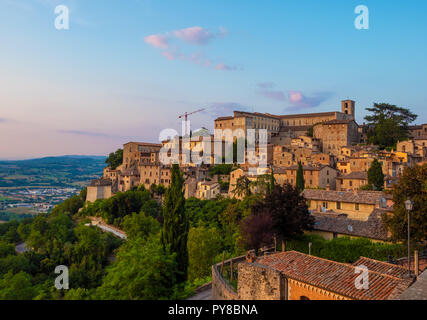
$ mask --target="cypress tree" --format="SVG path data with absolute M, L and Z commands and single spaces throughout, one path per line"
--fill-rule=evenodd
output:
M 298 166 L 296 178 L 296 188 L 301 192 L 304 190 L 305 186 L 305 184 L 303 172 L 303 167 L 300 161 L 298 162 Z
M 189 223 L 185 208 L 185 201 L 183 188 L 184 180 L 179 168 L 178 164 L 173 164 L 171 172 L 171 186 L 166 190 L 165 201 L 163 208 L 163 219 L 164 217 L 163 228 L 161 234 L 161 238 L 164 250 L 170 250 L 171 253 L 175 253 L 178 266 L 177 278 L 178 282 L 186 281 L 188 273 L 188 256 L 187 243 L 189 228 Z
M 273 191 L 275 185 L 275 181 L 273 168 L 271 168 L 270 182 L 269 185 L 269 193 L 271 194 Z
M 372 186 L 375 189 L 373 190 L 382 191 L 384 187 L 384 176 L 381 163 L 376 159 L 374 159 L 369 170 L 368 171 L 368 184 Z

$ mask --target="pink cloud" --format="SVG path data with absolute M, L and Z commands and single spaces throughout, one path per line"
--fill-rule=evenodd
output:
M 169 48 L 169 38 L 163 35 L 150 35 L 144 38 L 145 42 L 151 45 L 156 48 L 160 48 L 167 49 Z
M 164 35 L 160 34 L 156 34 L 150 35 L 144 38 L 144 41 L 155 48 L 164 49 L 161 53 L 165 58 L 171 61 L 176 60 L 183 60 L 198 65 L 219 70 L 228 71 L 235 70 L 238 68 L 222 63 L 215 62 L 210 59 L 205 57 L 203 53 L 199 52 L 191 53 L 181 53 L 180 46 L 176 44 L 169 44 L 173 40 L 173 36 L 185 42 L 196 45 L 202 45 L 206 44 L 213 39 L 223 37 L 228 33 L 226 29 L 221 26 L 219 32 L 214 33 L 198 26 L 177 30 L 170 32 L 166 32 Z
M 230 66 L 223 63 L 220 63 L 216 65 L 215 68 L 217 70 L 230 71 L 235 70 L 235 68 Z
M 289 91 L 289 98 L 290 102 L 295 103 L 299 103 L 303 100 L 303 96 L 301 92 L 297 91 Z
M 318 106 L 328 99 L 332 96 L 332 92 L 319 92 L 309 96 L 304 95 L 301 91 L 288 91 L 289 97 L 289 101 L 291 104 L 291 108 L 314 108 Z
M 223 36 L 227 34 L 227 30 L 223 28 L 220 28 L 220 32 L 216 34 L 212 33 L 204 28 L 197 26 L 193 26 L 195 27 L 190 27 L 185 29 L 177 30 L 173 31 L 173 34 L 178 38 L 188 43 L 196 45 L 205 45 L 211 40 L 219 36 Z

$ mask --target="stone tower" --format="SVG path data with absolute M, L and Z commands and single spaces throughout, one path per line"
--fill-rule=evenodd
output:
M 351 100 L 343 100 L 342 103 L 342 113 L 349 115 L 348 119 L 355 120 L 355 101 Z

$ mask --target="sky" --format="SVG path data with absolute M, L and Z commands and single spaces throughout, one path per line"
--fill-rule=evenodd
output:
M 349 98 L 356 101 L 356 121 L 361 124 L 368 108 L 375 102 L 385 102 L 408 108 L 420 116 L 415 123 L 426 123 L 427 29 L 427 2 L 417 0 L 395 1 L 373 0 L 207 0 L 201 1 L 191 0 L 0 0 L 0 159 L 21 159 L 69 154 L 106 155 L 129 141 L 158 142 L 160 131 L 167 128 L 181 129 L 179 115 L 203 108 L 204 111 L 190 117 L 193 130 L 202 127 L 213 128 L 213 120 L 219 116 L 232 115 L 233 110 L 241 110 L 285 114 L 330 111 L 340 111 L 340 100 Z M 69 10 L 69 30 L 59 30 L 55 26 L 57 5 L 65 5 Z M 355 20 L 358 16 L 354 8 L 364 4 L 369 10 L 369 29 L 356 29 Z

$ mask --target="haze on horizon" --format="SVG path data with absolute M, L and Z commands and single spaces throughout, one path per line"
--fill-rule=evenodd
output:
M 363 0 L 370 13 L 370 30 L 358 30 L 354 28 L 355 8 L 361 1 L 309 0 L 266 1 L 220 0 L 214 1 L 131 0 L 124 2 L 69 0 L 0 0 L 0 123 L 0 159 L 22 159 L 61 155 L 106 155 L 129 141 L 157 142 L 160 131 L 166 128 L 181 129 L 178 115 L 205 107 L 206 111 L 191 118 L 193 129 L 204 126 L 212 130 L 214 118 L 231 114 L 234 109 L 279 114 L 338 111 L 342 99 L 350 98 L 356 101 L 357 122 L 362 124 L 366 109 L 374 102 L 386 102 L 409 108 L 419 116 L 416 123 L 427 123 L 425 109 L 427 64 L 426 19 L 427 3 L 411 0 L 397 4 L 379 0 Z M 62 3 L 70 8 L 70 30 L 56 30 L 54 8 Z

